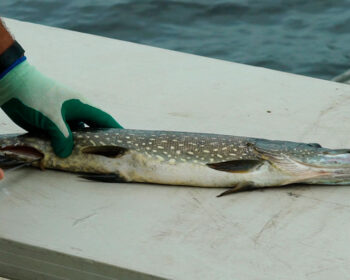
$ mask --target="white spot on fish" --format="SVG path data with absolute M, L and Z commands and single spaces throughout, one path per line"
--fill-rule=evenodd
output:
M 195 154 L 194 153 L 190 151 L 186 152 L 191 155 Z
M 176 154 L 181 154 L 181 152 L 182 151 L 178 150 L 177 149 Z
M 118 143 L 122 143 L 124 141 L 120 140 L 117 140 Z
M 176 160 L 174 159 L 170 159 L 169 162 L 171 164 L 175 164 L 176 162 Z
M 208 150 L 203 150 L 204 153 L 210 153 L 210 151 Z
M 217 157 L 222 158 L 223 156 L 219 154 L 217 154 Z
M 94 141 L 93 140 L 89 140 L 89 141 L 92 145 L 96 145 Z
M 164 149 L 164 147 L 162 146 L 157 146 L 158 149 Z
M 99 138 L 99 135 L 94 135 L 95 138 Z

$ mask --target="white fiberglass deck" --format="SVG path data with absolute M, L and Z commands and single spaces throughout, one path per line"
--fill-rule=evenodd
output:
M 23 169 L 8 174 L 7 178 L 0 182 L 0 275 L 21 279 L 151 279 L 148 275 L 176 279 L 291 279 L 346 279 L 350 274 L 350 186 L 336 187 L 303 186 L 242 193 L 220 198 L 215 196 L 223 190 L 135 184 L 108 184 L 87 182 L 69 173 Z M 7 19 L 8 26 L 25 49 L 29 61 L 47 74 L 81 92 L 116 117 L 127 128 L 179 130 L 220 133 L 297 141 L 318 142 L 327 147 L 350 147 L 350 86 L 254 67 L 201 57 Z M 1 133 L 21 131 L 2 112 L 0 117 Z

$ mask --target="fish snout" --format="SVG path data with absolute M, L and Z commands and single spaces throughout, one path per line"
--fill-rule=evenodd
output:
M 350 149 L 343 149 L 339 150 L 330 150 L 323 152 L 323 153 L 313 157 L 311 157 L 306 160 L 306 163 L 316 167 L 323 168 L 338 169 L 338 168 L 342 169 L 343 168 L 350 169 Z

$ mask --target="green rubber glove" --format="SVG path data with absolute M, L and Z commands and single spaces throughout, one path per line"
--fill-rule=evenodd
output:
M 92 127 L 122 128 L 110 115 L 99 109 L 90 105 L 82 96 L 40 73 L 36 68 L 30 65 L 27 61 L 23 61 L 0 80 L 0 106 L 11 119 L 18 125 L 28 131 L 45 131 L 50 135 L 52 146 L 56 154 L 61 157 L 66 157 L 70 155 L 74 146 L 73 138 L 70 126 L 79 126 L 83 122 Z

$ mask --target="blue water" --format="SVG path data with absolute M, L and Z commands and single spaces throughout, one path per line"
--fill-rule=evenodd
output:
M 0 0 L 0 15 L 8 17 L 95 34 L 190 53 L 269 68 L 326 79 L 329 79 L 350 68 L 350 0 L 238 0 L 226 1 L 204 0 L 115 0 L 106 0 L 102 1 L 84 0 Z

